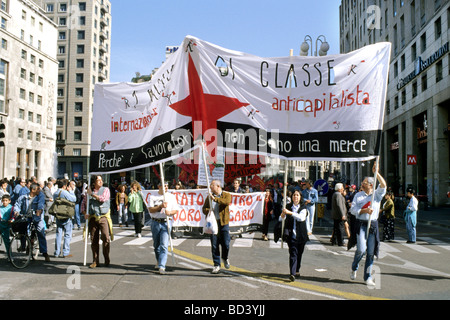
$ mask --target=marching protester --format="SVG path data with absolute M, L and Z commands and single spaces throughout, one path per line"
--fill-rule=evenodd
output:
M 380 219 L 384 225 L 383 230 L 383 235 L 381 241 L 385 241 L 386 240 L 390 241 L 394 240 L 395 217 L 395 208 L 394 203 L 392 198 L 394 194 L 390 191 L 388 191 L 385 196 L 385 201 L 382 208 L 380 210 L 380 215 L 382 215 Z
M 61 246 L 62 236 L 64 232 L 64 243 L 62 251 L 62 257 L 64 258 L 73 257 L 70 253 L 70 244 L 72 237 L 72 233 L 73 227 L 72 218 L 68 218 L 62 219 L 56 216 L 56 227 L 55 249 L 54 256 L 59 257 L 61 253 Z M 57 180 L 58 190 L 53 196 L 55 200 L 59 198 L 67 200 L 74 203 L 77 201 L 74 191 L 70 185 L 68 180 L 64 179 L 62 180 Z
M 344 242 L 345 224 L 347 221 L 347 210 L 343 193 L 344 193 L 344 187 L 342 183 L 337 183 L 335 186 L 335 192 L 332 198 L 332 216 L 334 223 L 332 241 L 333 246 L 336 242 L 338 246 L 344 246 Z
M 52 191 L 53 183 L 52 181 L 47 181 L 49 182 L 46 182 L 44 187 L 42 190 L 43 193 L 45 198 L 45 213 L 48 213 L 49 208 L 50 208 L 53 203 L 53 195 Z M 53 215 L 46 214 L 44 219 L 45 219 L 46 224 L 49 231 L 53 230 L 53 225 L 55 218 Z
M 221 182 L 218 180 L 213 180 L 210 185 L 210 194 L 207 199 L 206 199 L 202 209 L 204 214 L 208 215 L 209 211 L 212 210 L 217 221 L 218 229 L 218 234 L 211 234 L 211 248 L 214 265 L 212 273 L 216 274 L 220 272 L 221 259 L 220 250 L 220 246 L 222 249 L 222 260 L 226 269 L 230 269 L 230 263 L 228 258 L 230 246 L 230 234 L 229 223 L 230 219 L 229 206 L 231 202 L 231 194 L 222 190 Z
M 135 236 L 140 238 L 141 236 L 142 229 L 144 225 L 145 219 L 144 212 L 144 208 L 145 204 L 143 199 L 141 186 L 138 181 L 132 181 L 130 188 L 130 192 L 128 197 L 129 207 L 130 212 L 132 213 L 134 218 Z
M 407 229 L 408 238 L 407 243 L 415 243 L 416 241 L 416 230 L 417 220 L 418 202 L 417 198 L 414 196 L 415 192 L 413 188 L 408 188 L 407 191 L 407 198 L 411 199 L 410 200 L 409 203 L 404 212 L 404 217 L 406 224 L 406 231 Z
M 81 204 L 82 198 L 82 194 L 80 190 L 77 186 L 77 182 L 73 180 L 71 180 L 69 184 L 71 190 L 73 191 L 76 198 L 75 207 L 75 215 L 73 219 L 73 224 L 78 226 L 78 230 L 82 229 L 81 228 L 80 206 Z
M 366 253 L 366 258 L 364 272 L 364 280 L 368 286 L 375 286 L 371 274 L 374 256 L 378 256 L 380 239 L 379 238 L 378 219 L 380 204 L 386 192 L 386 183 L 383 177 L 377 171 L 377 179 L 379 182 L 379 187 L 373 191 L 375 182 L 374 177 L 366 177 L 362 183 L 362 190 L 355 195 L 351 207 L 350 211 L 356 218 L 355 228 L 351 230 L 351 239 L 348 244 L 348 249 L 355 245 L 355 237 L 357 247 L 352 265 L 351 280 L 355 280 L 360 260 Z M 370 233 L 366 239 L 369 218 L 371 220 Z M 376 163 L 373 167 L 373 172 L 376 173 Z M 374 199 L 372 204 L 372 193 L 374 193 Z
M 127 185 L 121 184 L 118 188 L 116 195 L 116 201 L 118 216 L 119 227 L 122 227 L 122 224 L 125 224 L 127 228 L 128 226 L 128 212 L 127 208 L 128 202 L 129 201 L 128 196 L 125 191 Z
M 36 228 L 37 232 L 40 253 L 44 256 L 46 262 L 51 261 L 47 252 L 47 244 L 45 232 L 44 212 L 45 200 L 44 194 L 42 193 L 38 184 L 33 183 L 30 187 L 30 193 L 23 195 L 19 197 L 14 205 L 14 209 L 15 215 L 19 214 L 23 216 L 28 217 L 29 223 L 33 223 Z
M 262 238 L 265 242 L 269 240 L 267 236 L 268 234 L 269 224 L 271 217 L 273 213 L 273 201 L 270 189 L 266 189 L 264 201 L 263 218 L 262 234 Z
M 309 240 L 306 223 L 307 217 L 309 213 L 305 204 L 301 202 L 302 196 L 299 190 L 295 190 L 292 195 L 292 200 L 281 213 L 279 220 L 285 219 L 284 239 L 283 240 L 287 242 L 289 249 L 289 255 L 290 281 L 295 281 L 295 277 L 300 277 L 300 270 L 303 252 L 304 252 L 305 245 Z
M 150 197 L 150 203 L 149 210 L 151 218 L 151 226 L 154 250 L 157 262 L 157 267 L 160 274 L 165 274 L 168 251 L 170 232 L 171 227 L 168 222 L 168 219 L 178 213 L 179 209 L 178 204 L 174 195 L 170 193 L 167 193 L 168 189 L 168 184 L 165 182 L 164 187 L 160 181 L 158 188 L 158 195 Z
M 319 199 L 318 198 L 318 194 L 317 190 L 313 187 L 313 183 L 312 180 L 307 180 L 306 183 L 306 187 L 307 188 L 302 191 L 302 195 L 304 203 L 305 203 L 309 213 L 307 220 L 306 227 L 307 227 L 308 235 L 311 235 L 313 230 L 314 222 L 315 210 L 315 206 Z
M 10 193 L 6 193 L 1 196 L 0 215 L 0 233 L 2 238 L 5 245 L 6 252 L 10 251 L 9 250 L 10 244 L 10 230 L 11 226 L 10 221 L 13 217 L 13 211 L 12 213 L 13 208 L 11 204 L 11 198 L 9 194 Z
M 101 232 L 102 247 L 105 263 L 105 267 L 108 267 L 110 263 L 110 244 L 113 239 L 112 227 L 112 223 L 110 215 L 110 193 L 109 188 L 103 186 L 102 175 L 95 175 L 91 177 L 93 181 L 87 191 L 87 195 L 83 200 L 81 210 L 88 222 L 88 230 L 91 237 L 91 247 L 93 255 L 93 263 L 88 267 L 95 268 L 100 265 L 99 260 L 99 248 L 100 234 Z M 89 198 L 89 214 L 87 214 L 87 196 Z

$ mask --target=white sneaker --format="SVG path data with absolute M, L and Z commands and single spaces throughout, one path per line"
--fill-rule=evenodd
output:
M 225 259 L 227 260 L 223 260 L 224 266 L 227 270 L 228 269 L 230 268 L 230 264 L 229 259 Z
M 369 287 L 375 287 L 376 285 L 372 278 L 368 278 L 366 281 L 366 285 Z
M 214 266 L 214 267 L 211 273 L 214 274 L 218 274 L 220 271 L 220 266 Z
M 357 275 L 357 271 L 352 271 L 350 275 L 350 279 L 353 280 L 355 280 Z
M 163 268 L 159 268 L 159 274 L 162 275 L 166 274 L 165 269 Z

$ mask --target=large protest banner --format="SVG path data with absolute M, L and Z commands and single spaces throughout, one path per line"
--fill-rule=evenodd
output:
M 137 84 L 127 83 L 96 84 L 95 91 L 90 169 L 91 173 L 110 173 L 141 168 L 176 159 L 199 146 L 194 143 L 198 139 L 205 139 L 209 154 L 214 156 L 216 147 L 223 147 L 226 152 L 253 154 L 293 160 L 329 160 L 344 161 L 369 160 L 379 155 L 384 114 L 391 47 L 390 43 L 377 43 L 347 54 L 318 57 L 291 56 L 275 58 L 264 58 L 228 49 L 188 36 L 177 51 L 162 65 L 149 82 Z M 225 160 L 226 164 L 232 163 L 232 158 Z
M 207 198 L 208 192 L 206 189 L 194 189 L 190 190 L 170 190 L 167 192 L 174 194 L 180 208 L 179 213 L 173 216 L 172 227 L 203 227 L 205 216 L 202 211 L 203 205 Z M 231 193 L 232 199 L 229 207 L 230 215 L 230 227 L 248 226 L 253 224 L 262 225 L 263 221 L 263 215 L 264 193 L 251 193 L 243 194 Z M 150 197 L 157 194 L 159 190 L 142 190 L 143 196 L 146 205 L 150 206 Z

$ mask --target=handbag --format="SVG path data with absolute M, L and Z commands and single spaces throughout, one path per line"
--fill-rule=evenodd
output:
M 69 219 L 73 218 L 75 214 L 75 203 L 70 201 L 66 199 L 62 199 L 58 195 L 58 197 L 53 203 L 49 209 L 48 212 L 49 214 L 54 216 L 58 219 L 60 220 Z
M 218 227 L 216 219 L 214 213 L 211 211 L 210 211 L 207 216 L 205 220 L 205 223 L 203 227 L 203 233 L 206 234 L 211 234 L 216 235 L 218 232 Z

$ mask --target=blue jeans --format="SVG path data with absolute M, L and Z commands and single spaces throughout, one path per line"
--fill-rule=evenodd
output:
M 27 220 L 31 223 L 33 223 L 37 231 L 37 235 L 39 244 L 39 249 L 41 254 L 46 254 L 47 252 L 47 243 L 45 235 L 45 229 L 44 214 L 39 215 L 41 216 L 33 215 L 31 219 Z
M 75 215 L 73 219 L 74 219 L 74 223 L 78 225 L 80 227 L 81 227 L 80 214 L 80 205 L 82 204 L 76 204 L 75 207 Z
M 357 246 L 354 258 L 352 265 L 352 271 L 358 271 L 359 263 L 364 255 L 367 253 L 365 264 L 364 275 L 364 280 L 371 278 L 371 273 L 374 259 L 375 247 L 375 235 L 372 233 L 369 234 L 368 240 L 366 240 L 367 230 L 367 225 L 362 224 L 360 228 L 359 233 L 356 235 L 357 239 Z
M 213 261 L 215 266 L 221 266 L 220 255 L 220 250 L 219 246 L 223 247 L 222 248 L 222 259 L 226 260 L 228 257 L 230 242 L 229 224 L 223 226 L 222 227 L 220 223 L 220 219 L 217 222 L 219 229 L 217 235 L 211 235 L 211 248 Z
M 61 243 L 63 232 L 64 234 L 64 242 L 63 249 L 62 253 L 64 257 L 70 254 L 70 244 L 72 237 L 72 232 L 73 226 L 72 219 L 68 219 L 62 220 L 56 219 L 56 223 L 57 227 L 56 231 L 55 248 L 55 255 L 56 257 L 60 255 L 61 251 Z
M 152 219 L 151 222 L 151 227 L 153 240 L 153 244 L 157 262 L 159 268 L 165 269 L 166 264 L 168 255 L 169 235 L 170 229 L 167 224 L 167 222 L 158 222 Z
M 307 232 L 310 233 L 312 233 L 314 223 L 315 209 L 315 204 L 313 205 L 307 205 L 307 209 L 309 213 L 309 214 L 306 219 Z
M 408 236 L 408 241 L 416 242 L 416 230 L 415 223 L 413 220 L 412 216 L 409 214 L 406 218 L 406 229 Z

